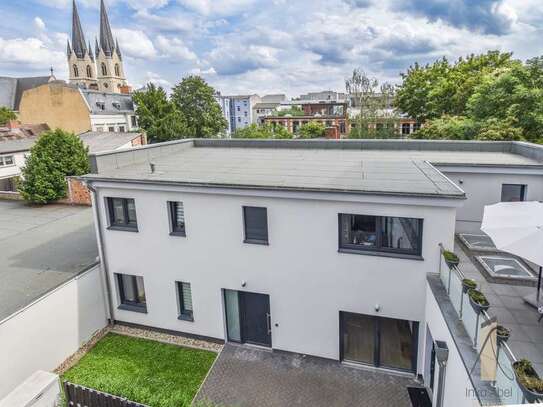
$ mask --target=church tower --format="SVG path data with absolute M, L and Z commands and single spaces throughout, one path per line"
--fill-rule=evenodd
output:
M 114 41 L 105 5 L 103 0 L 101 0 L 100 11 L 100 37 L 95 46 L 98 87 L 99 91 L 108 92 L 120 93 L 125 91 L 127 85 L 125 77 L 121 51 L 119 47 L 118 41 Z
M 87 46 L 81 24 L 75 0 L 73 0 L 72 25 L 72 44 L 68 39 L 67 48 L 67 54 L 69 70 L 69 82 L 83 88 L 98 89 L 98 85 L 96 71 L 96 67 L 93 53 L 89 43 L 88 48 Z

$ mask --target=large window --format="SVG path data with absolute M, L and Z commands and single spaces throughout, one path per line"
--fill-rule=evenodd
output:
M 516 184 L 502 184 L 501 202 L 516 202 L 525 201 L 526 197 L 526 185 Z
M 134 199 L 126 198 L 106 198 L 109 214 L 109 223 L 110 229 L 137 231 L 137 221 L 135 203 Z
M 422 219 L 360 215 L 348 214 L 339 214 L 339 239 L 340 251 L 374 252 L 391 253 L 419 256 L 421 255 L 422 235 Z
M 168 202 L 169 215 L 170 223 L 170 234 L 177 236 L 186 236 L 185 227 L 185 222 L 184 209 L 183 202 Z
M 183 320 L 192 321 L 194 320 L 193 312 L 192 297 L 191 287 L 190 283 L 184 282 L 177 282 L 176 284 L 177 288 L 179 305 L 179 319 Z
M 147 312 L 144 283 L 143 278 L 144 277 L 124 274 L 117 274 L 117 281 L 119 292 L 120 302 L 119 309 L 140 312 Z
M 267 212 L 267 208 L 257 207 L 251 207 L 245 206 L 243 208 L 245 236 L 244 243 L 268 244 L 268 235 Z
M 0 166 L 9 166 L 14 165 L 14 161 L 13 156 L 9 155 L 10 156 L 0 156 Z

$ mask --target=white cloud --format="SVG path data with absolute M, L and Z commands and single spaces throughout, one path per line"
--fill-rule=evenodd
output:
M 50 66 L 54 68 L 56 72 L 63 74 L 67 70 L 66 65 L 66 61 L 64 53 L 48 47 L 43 41 L 37 38 L 25 38 L 5 39 L 0 37 L 0 66 L 13 69 L 17 75 L 22 74 L 21 70 L 25 72 L 38 72 L 44 75 L 48 75 Z
M 45 30 L 46 27 L 44 21 L 39 17 L 35 17 L 33 21 L 34 25 L 37 29 L 41 31 Z
M 155 40 L 156 47 L 161 51 L 162 55 L 168 58 L 185 60 L 192 61 L 197 60 L 197 55 L 193 52 L 186 46 L 182 40 L 176 37 L 170 38 L 160 35 Z
M 120 47 L 123 53 L 134 58 L 153 58 L 158 54 L 152 42 L 149 38 L 143 31 L 122 28 L 120 29 L 114 30 L 119 42 Z
M 233 15 L 247 10 L 251 6 L 257 2 L 257 0 L 178 0 L 179 3 L 184 6 L 203 15 Z
M 166 89 L 170 89 L 173 86 L 171 82 L 161 77 L 161 75 L 157 73 L 148 71 L 150 72 L 146 72 L 145 79 L 144 83 L 152 83 L 156 85 L 160 86 Z
M 150 13 L 147 9 L 140 9 L 135 14 L 135 18 L 147 26 L 150 30 L 161 31 L 189 31 L 194 29 L 194 19 L 180 13 L 170 14 L 166 16 L 158 15 Z

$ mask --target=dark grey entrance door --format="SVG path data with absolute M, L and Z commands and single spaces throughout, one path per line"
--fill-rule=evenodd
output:
M 241 321 L 242 340 L 247 343 L 271 347 L 271 331 L 270 308 L 270 301 L 268 295 L 248 292 L 239 292 L 240 311 Z

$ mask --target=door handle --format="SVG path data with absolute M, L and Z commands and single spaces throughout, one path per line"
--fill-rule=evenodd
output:
M 267 327 L 268 334 L 271 334 L 271 317 L 270 313 L 266 313 L 266 317 Z

